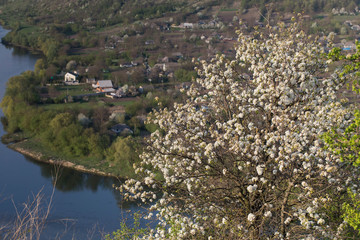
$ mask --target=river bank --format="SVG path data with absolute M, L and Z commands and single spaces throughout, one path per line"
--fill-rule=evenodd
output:
M 58 154 L 47 148 L 40 143 L 35 140 L 30 138 L 31 139 L 25 139 L 17 142 L 7 143 L 7 147 L 28 157 L 29 157 L 35 161 L 53 165 L 60 166 L 84 173 L 88 173 L 99 176 L 107 177 L 111 177 L 121 179 L 125 179 L 129 176 L 124 176 L 116 172 L 116 168 L 112 167 L 109 163 L 104 160 L 95 159 L 89 158 L 72 158 L 70 159 L 65 156 Z
M 17 44 L 11 43 L 13 42 L 9 42 L 5 40 L 4 41 L 4 37 L 0 39 L 0 43 L 4 45 L 5 47 L 10 48 L 16 48 L 24 50 L 31 54 L 36 55 L 42 56 L 45 54 L 40 50 L 42 49 L 39 49 L 23 45 Z M 10 32 L 11 30 L 12 29 L 7 30 Z
M 0 44 L 4 45 L 7 48 L 16 48 L 25 50 L 29 53 L 34 55 L 38 55 L 42 57 L 44 54 L 42 50 L 38 48 L 33 47 L 24 45 L 25 44 L 17 44 L 5 40 L 7 34 L 12 34 L 10 33 L 14 30 L 10 27 L 12 26 L 7 25 L 2 22 L 1 23 L 1 18 L 0 21 L 0 27 L 1 29 L 6 31 L 6 34 L 2 34 L 4 35 L 0 38 Z
M 82 165 L 73 163 L 73 162 L 68 161 L 60 159 L 55 159 L 49 158 L 44 154 L 40 152 L 35 151 L 23 148 L 24 147 L 19 146 L 20 141 L 19 143 L 15 143 L 9 144 L 8 145 L 9 148 L 16 151 L 37 161 L 60 166 L 76 170 L 81 172 L 94 174 L 96 175 L 110 177 L 119 177 L 113 174 L 104 172 L 94 168 L 88 168 Z M 23 142 L 27 141 L 29 140 L 25 140 Z

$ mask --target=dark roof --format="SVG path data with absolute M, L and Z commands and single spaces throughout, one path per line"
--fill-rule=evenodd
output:
M 73 72 L 69 72 L 67 73 L 71 74 L 75 76 L 79 76 L 79 74 Z
M 119 133 L 125 130 L 130 130 L 132 132 L 130 128 L 130 127 L 125 124 L 117 124 L 113 126 L 112 125 L 111 130 L 115 132 L 119 132 Z

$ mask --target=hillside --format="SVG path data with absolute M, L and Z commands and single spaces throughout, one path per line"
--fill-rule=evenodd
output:
M 195 17 L 196 15 L 199 20 L 208 18 L 217 13 L 216 8 L 231 10 L 238 10 L 240 14 L 250 8 L 257 7 L 262 14 L 266 14 L 269 10 L 279 12 L 277 13 L 296 12 L 310 13 L 331 12 L 333 8 L 338 9 L 344 8 L 347 11 L 353 11 L 360 2 L 359 0 L 345 0 L 341 1 L 331 0 L 302 0 L 298 1 L 282 0 L 244 0 L 240 1 L 228 0 L 224 1 L 214 0 L 189 1 L 183 0 L 137 0 L 133 1 L 125 0 L 102 0 L 98 1 L 94 0 L 87 1 L 81 0 L 66 0 L 62 1 L 46 0 L 23 0 L 19 1 L 3 0 L 0 3 L 1 14 L 0 18 L 3 24 L 12 26 L 17 22 L 26 23 L 30 25 L 59 24 L 76 24 L 78 28 L 98 28 L 120 24 L 131 24 L 138 20 L 158 18 L 170 15 L 176 23 Z
M 177 81 L 187 81 L 191 79 L 183 74 L 175 74 L 176 70 L 182 68 L 188 71 L 194 68 L 191 59 L 208 59 L 218 53 L 230 56 L 234 54 L 232 47 L 236 41 L 236 29 L 250 33 L 256 25 L 262 26 L 268 21 L 272 24 L 279 21 L 289 21 L 295 12 L 304 12 L 304 28 L 310 33 L 323 36 L 333 32 L 337 33 L 337 41 L 346 43 L 357 38 L 359 32 L 356 28 L 360 23 L 358 19 L 360 0 L 346 0 L 342 1 L 328 0 L 303 0 L 299 1 L 279 0 L 245 0 L 239 1 L 229 0 L 225 1 L 211 0 L 193 1 L 177 0 L 173 1 L 165 0 L 128 1 L 102 0 L 98 1 L 68 0 L 63 1 L 43 0 L 25 0 L 19 1 L 1 0 L 0 5 L 0 23 L 13 30 L 2 40 L 6 43 L 35 49 L 43 52 L 47 59 L 41 67 L 45 69 L 44 83 L 50 78 L 64 70 L 68 62 L 74 59 L 77 63 L 77 71 L 91 78 L 110 78 L 118 84 L 139 84 L 150 79 L 154 82 L 161 82 L 165 80 L 158 77 L 159 69 L 166 69 L 168 80 L 175 77 Z M 154 66 L 157 71 L 149 72 Z
M 64 24 L 69 23 L 83 24 L 86 26 L 92 26 L 99 27 L 108 26 L 119 23 L 127 23 L 146 18 L 160 17 L 167 13 L 176 12 L 184 12 L 188 8 L 197 7 L 198 3 L 207 5 L 212 0 L 200 1 L 194 1 L 174 0 L 176 1 L 162 0 L 132 1 L 122 0 L 118 1 L 114 0 L 89 1 L 77 0 L 67 0 L 63 1 L 43 0 L 38 1 L 34 0 L 28 0 L 26 1 L 8 1 L 2 4 L 3 8 L 2 17 L 6 24 L 11 23 L 12 19 L 16 17 L 18 21 L 25 21 L 31 24 Z
M 305 18 L 304 27 L 308 32 L 318 35 L 325 35 L 333 31 L 338 34 L 338 41 L 350 41 L 357 37 L 358 31 L 354 26 L 358 26 L 359 22 L 357 17 L 360 0 L 346 0 L 342 1 L 328 0 L 303 0 L 299 1 L 281 0 L 244 0 L 240 1 L 228 0 L 224 1 L 214 0 L 191 1 L 179 0 L 147 0 L 143 1 L 115 0 L 101 0 L 97 1 L 71 0 L 60 1 L 46 0 L 24 0 L 18 1 L 0 0 L 0 23 L 13 30 L 2 40 L 6 43 L 30 48 L 42 51 L 47 58 L 45 63 L 46 77 L 54 76 L 54 72 L 60 73 L 69 61 L 74 60 L 78 61 L 78 66 L 89 70 L 88 77 L 100 78 L 104 75 L 114 80 L 119 79 L 125 79 L 134 83 L 139 83 L 150 77 L 143 74 L 150 67 L 156 66 L 163 68 L 165 63 L 168 72 L 174 73 L 179 68 L 192 69 L 191 59 L 208 59 L 218 53 L 229 55 L 234 54 L 231 49 L 236 40 L 235 30 L 240 29 L 246 32 L 251 32 L 256 25 L 263 25 L 269 20 L 270 24 L 280 21 L 289 21 L 295 12 L 302 12 Z M 124 69 L 120 66 L 130 66 L 129 62 L 135 62 L 143 68 Z M 102 75 L 101 70 L 110 73 Z M 348 25 L 342 24 L 348 20 Z

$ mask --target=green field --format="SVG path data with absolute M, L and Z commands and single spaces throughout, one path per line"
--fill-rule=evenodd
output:
M 65 93 L 68 95 L 73 96 L 82 95 L 92 93 L 94 92 L 89 91 L 88 92 L 84 86 L 84 85 L 65 86 L 60 85 L 61 86 L 56 86 L 56 90 L 60 92 Z
M 88 110 L 101 107 L 119 106 L 123 106 L 125 107 L 134 103 L 135 101 L 135 97 L 133 100 L 123 101 L 116 101 L 108 103 L 105 102 L 100 100 L 96 101 L 82 102 L 62 103 L 54 104 L 50 104 L 38 105 L 46 110 L 52 110 L 61 112 L 67 110 L 76 110 L 74 111 L 81 110 Z
M 231 8 L 227 9 L 229 8 L 223 8 L 225 9 L 221 9 L 220 11 L 225 12 L 235 12 L 239 10 L 237 9 Z
M 106 105 L 104 102 L 96 101 L 92 102 L 79 102 L 67 103 L 53 104 L 49 104 L 39 105 L 41 106 L 46 110 L 52 110 L 62 112 L 60 111 L 71 110 L 79 110 L 83 109 L 88 110 L 99 107 L 102 107 Z
M 125 107 L 134 103 L 136 101 L 134 100 L 130 100 L 128 101 L 124 101 L 112 102 L 111 104 L 114 106 L 123 106 Z
M 25 26 L 21 28 L 20 32 L 26 34 L 40 34 L 40 31 L 41 33 L 40 27 L 34 26 Z
M 335 15 L 337 16 L 333 16 L 333 19 L 336 21 L 343 23 L 343 22 L 348 20 L 352 21 L 359 22 L 359 20 L 360 20 L 358 15 L 353 16 L 349 15 Z

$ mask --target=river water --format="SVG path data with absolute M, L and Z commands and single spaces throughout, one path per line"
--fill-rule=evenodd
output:
M 102 234 L 111 232 L 119 228 L 121 221 L 132 218 L 129 213 L 141 210 L 136 205 L 123 202 L 119 193 L 113 189 L 112 184 L 118 184 L 117 180 L 110 178 L 106 178 L 62 168 L 59 172 L 60 177 L 58 178 L 52 202 L 50 215 L 47 221 L 46 227 L 40 239 L 101 239 Z M 41 191 L 44 197 L 44 207 L 49 202 L 53 187 L 53 182 L 55 171 L 54 167 L 50 165 L 36 162 L 10 149 L 0 142 L 0 225 L 10 223 L 16 216 L 16 211 L 23 210 L 23 204 L 31 200 L 33 195 Z M 12 76 L 17 75 L 26 70 L 33 70 L 36 60 L 40 57 L 18 48 L 8 48 L 0 43 L 0 100 L 4 96 L 7 80 Z M 0 27 L 0 39 L 8 32 Z M 0 126 L 0 136 L 4 134 L 3 126 Z M 0 116 L 4 116 L 1 110 Z

